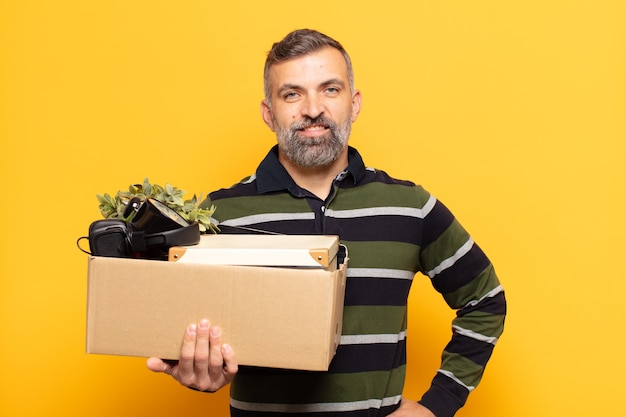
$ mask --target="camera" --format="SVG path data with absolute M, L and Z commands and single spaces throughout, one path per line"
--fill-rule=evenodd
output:
M 108 257 L 139 258 L 161 260 L 167 260 L 169 247 L 194 245 L 200 242 L 200 230 L 197 222 L 188 222 L 175 211 L 156 199 L 148 198 L 141 204 L 139 198 L 135 198 L 128 203 L 124 215 L 125 219 L 135 212 L 130 221 L 115 219 L 107 219 L 94 221 L 89 228 L 88 238 L 91 255 Z

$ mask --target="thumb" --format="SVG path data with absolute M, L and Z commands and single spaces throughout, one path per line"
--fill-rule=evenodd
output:
M 156 372 L 160 372 L 168 374 L 171 374 L 172 370 L 172 366 L 167 363 L 161 359 L 152 357 L 153 358 L 148 358 L 146 362 L 146 365 L 151 371 Z

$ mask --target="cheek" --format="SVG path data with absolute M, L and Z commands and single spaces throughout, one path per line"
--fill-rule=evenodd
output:
M 298 119 L 298 112 L 294 109 L 290 107 L 286 106 L 276 106 L 274 109 L 274 115 L 276 127 L 288 128 L 292 123 Z
M 351 101 L 346 101 L 335 107 L 330 110 L 336 122 L 354 121 L 356 113 Z
M 289 129 L 292 125 L 293 123 L 297 122 L 301 119 L 299 115 L 295 112 L 286 112 L 279 116 L 279 117 L 276 121 L 281 127 L 285 129 Z

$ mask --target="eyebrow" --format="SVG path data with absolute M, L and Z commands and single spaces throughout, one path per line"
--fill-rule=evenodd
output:
M 324 87 L 331 85 L 338 85 L 343 88 L 346 86 L 345 82 L 339 78 L 333 78 L 323 82 L 318 85 Z M 300 90 L 303 88 L 297 84 L 286 83 L 279 87 L 278 92 L 280 94 L 287 90 Z

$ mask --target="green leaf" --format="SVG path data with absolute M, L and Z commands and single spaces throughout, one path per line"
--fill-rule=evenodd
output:
M 172 199 L 174 203 L 175 204 L 180 207 L 183 207 L 184 203 L 182 198 L 179 196 L 173 196 Z
M 108 199 L 106 197 L 107 195 L 96 194 L 96 197 L 98 201 L 102 204 L 106 204 L 108 203 Z
M 182 210 L 187 213 L 189 213 L 193 211 L 196 205 L 188 201 L 185 201 L 184 206 L 183 204 Z
M 203 200 L 201 193 L 199 198 L 195 193 L 191 199 L 186 200 L 182 199 L 186 192 L 173 186 L 169 183 L 164 187 L 157 184 L 151 184 L 146 176 L 142 184 L 133 184 L 129 186 L 127 191 L 119 191 L 112 196 L 106 193 L 102 194 L 96 194 L 101 215 L 105 218 L 117 218 L 124 219 L 123 214 L 129 201 L 136 196 L 143 202 L 149 197 L 157 199 L 175 211 L 188 221 L 197 221 L 201 232 L 204 233 L 215 233 L 219 232 L 219 227 L 215 224 L 211 222 L 211 217 L 216 209 L 213 204 L 209 208 L 201 207 Z
M 143 184 L 143 193 L 147 196 L 151 196 L 153 191 L 152 186 L 149 182 L 147 177 L 146 179 L 145 177 Z

